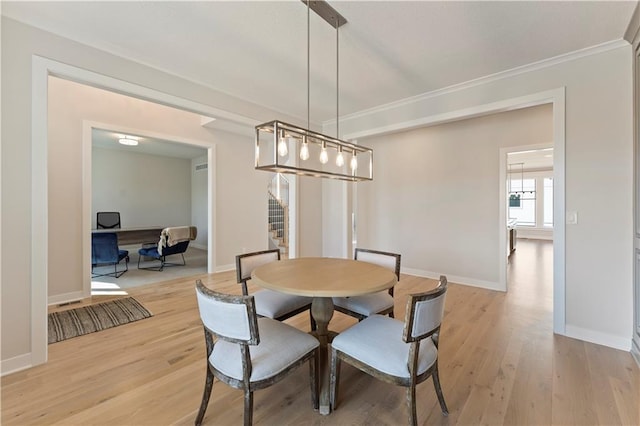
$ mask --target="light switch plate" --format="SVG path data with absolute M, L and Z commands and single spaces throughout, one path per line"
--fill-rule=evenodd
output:
M 566 224 L 574 225 L 578 223 L 578 215 L 576 211 L 567 211 L 566 214 Z

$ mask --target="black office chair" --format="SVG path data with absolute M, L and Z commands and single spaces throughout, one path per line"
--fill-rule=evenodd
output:
M 97 212 L 97 216 L 96 225 L 97 229 L 120 229 L 121 227 L 120 212 Z

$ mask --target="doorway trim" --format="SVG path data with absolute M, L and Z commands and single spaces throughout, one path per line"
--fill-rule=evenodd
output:
M 491 114 L 516 110 L 551 103 L 553 110 L 554 181 L 554 214 L 553 295 L 553 333 L 566 335 L 566 315 L 565 302 L 566 298 L 565 279 L 565 136 L 565 85 L 557 88 L 518 97 L 506 99 L 486 104 L 476 105 L 470 107 L 402 122 L 392 123 L 381 127 L 368 129 L 347 134 L 342 136 L 347 140 L 384 135 L 424 127 L 459 121 Z M 506 210 L 499 214 L 498 224 L 499 244 L 499 254 L 498 289 L 506 292 L 506 239 Z M 501 205 L 504 210 L 506 205 Z
M 24 359 L 24 364 L 16 367 L 20 369 L 46 363 L 48 351 L 47 344 L 48 261 L 48 175 L 47 171 L 48 133 L 48 77 L 53 76 L 140 99 L 208 116 L 224 118 L 239 124 L 253 127 L 257 124 L 256 120 L 172 95 L 36 55 L 32 55 L 31 91 L 31 164 L 32 168 L 31 181 L 31 275 L 30 285 L 31 292 L 31 350 L 29 359 Z M 209 244 L 215 244 L 215 220 L 210 225 Z M 210 211 L 214 206 L 210 203 L 209 207 Z M 215 191 L 215 185 L 210 190 Z
M 186 144 L 202 148 L 207 151 L 207 175 L 207 222 L 208 226 L 207 241 L 207 273 L 215 273 L 215 223 L 213 213 L 215 209 L 215 172 L 214 167 L 215 163 L 215 144 L 211 142 L 198 140 L 147 130 L 131 128 L 119 125 L 83 120 L 82 155 L 82 171 L 83 179 L 82 202 L 82 245 L 83 259 L 82 263 L 83 277 L 83 297 L 91 297 L 91 250 L 92 192 L 92 151 L 93 147 L 92 140 L 92 129 L 106 130 L 126 134 L 132 134 L 143 137 L 166 140 L 180 144 Z

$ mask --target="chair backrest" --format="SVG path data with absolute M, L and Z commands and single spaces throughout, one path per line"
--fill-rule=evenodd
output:
M 118 212 L 97 212 L 96 225 L 97 229 L 117 229 L 121 228 L 120 213 Z
M 222 294 L 207 288 L 201 281 L 196 280 L 196 293 L 201 320 L 206 329 L 219 338 L 231 342 L 255 345 L 260 343 L 254 300 L 254 296 L 242 296 Z
M 188 249 L 189 243 L 191 241 L 183 241 L 171 246 L 164 246 L 162 249 L 162 255 L 166 256 L 174 254 L 178 254 L 183 253 Z
M 399 254 L 363 248 L 355 248 L 354 259 L 357 260 L 375 264 L 394 271 L 398 281 L 400 280 L 401 255 Z M 388 293 L 392 296 L 394 295 L 394 286 L 388 289 Z
M 444 275 L 440 275 L 439 284 L 435 289 L 422 293 L 409 295 L 407 303 L 403 336 L 404 342 L 414 342 L 433 335 L 439 332 L 440 327 L 444 313 L 445 299 L 447 288 L 447 279 Z M 433 340 L 438 345 L 437 339 Z
M 379 265 L 391 270 L 395 273 L 398 280 L 400 279 L 400 275 L 401 255 L 399 254 L 375 250 L 360 248 L 355 249 L 354 259 L 357 260 Z
M 94 232 L 92 235 L 92 264 L 107 263 L 117 263 L 119 260 L 119 254 L 117 234 L 110 232 Z
M 249 280 L 254 269 L 265 264 L 280 260 L 280 249 L 272 249 L 268 250 L 242 254 L 236 256 L 236 262 L 237 282 L 242 284 L 243 295 L 247 295 L 246 281 Z

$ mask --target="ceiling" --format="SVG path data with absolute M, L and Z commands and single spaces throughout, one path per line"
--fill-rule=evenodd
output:
M 186 144 L 156 138 L 146 137 L 131 134 L 127 134 L 94 128 L 92 131 L 92 146 L 107 149 L 113 149 L 136 153 L 156 155 L 168 157 L 187 159 L 191 159 L 207 155 L 206 149 Z M 130 136 L 139 141 L 138 146 L 127 146 L 119 144 L 118 140 L 124 136 Z
M 552 2 L 430 1 L 336 1 L 331 3 L 349 22 L 339 29 L 339 93 L 340 115 L 353 113 L 604 43 L 622 39 L 637 3 L 633 1 Z M 17 20 L 193 81 L 245 100 L 299 118 L 303 123 L 307 118 L 307 7 L 298 0 L 289 1 L 171 2 L 2 2 L 2 14 Z M 312 12 L 310 31 L 310 120 L 316 124 L 336 117 L 336 34 L 333 28 Z
M 544 148 L 544 149 L 520 151 L 516 152 L 508 153 L 508 167 L 516 174 L 521 171 L 532 170 L 553 170 L 553 148 Z

